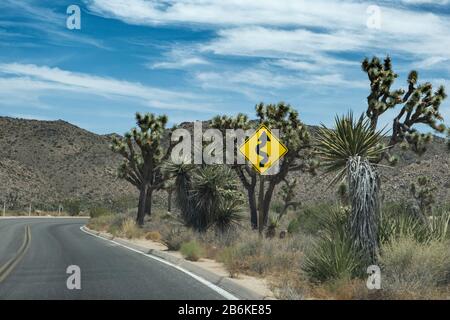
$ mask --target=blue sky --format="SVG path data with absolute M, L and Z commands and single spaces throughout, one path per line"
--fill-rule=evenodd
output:
M 0 5 L 0 115 L 45 120 L 63 119 L 96 133 L 124 132 L 134 125 L 133 117 L 136 111 L 168 114 L 171 123 L 208 119 L 217 114 L 243 112 L 252 117 L 255 103 L 286 101 L 298 110 L 303 121 L 309 124 L 331 124 L 335 115 L 351 109 L 358 113 L 364 110 L 369 87 L 367 78 L 360 68 L 360 62 L 364 57 L 392 55 L 395 70 L 401 75 L 395 87 L 405 86 L 405 79 L 409 70 L 418 69 L 422 81 L 445 85 L 450 92 L 450 0 L 345 1 L 331 0 L 302 1 L 298 0 L 168 0 L 164 1 L 144 0 L 1 0 Z M 71 4 L 81 7 L 81 30 L 70 30 L 66 27 L 67 9 Z M 371 17 L 370 5 L 377 5 L 380 10 L 380 28 L 368 28 L 367 22 Z M 450 99 L 444 102 L 442 112 L 450 120 Z

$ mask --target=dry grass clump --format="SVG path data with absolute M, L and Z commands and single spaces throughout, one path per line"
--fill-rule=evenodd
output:
M 187 260 L 193 261 L 197 261 L 204 256 L 204 251 L 201 245 L 196 240 L 192 240 L 190 241 L 182 244 L 180 250 L 180 251 Z
M 195 238 L 193 232 L 186 228 L 182 227 L 179 226 L 179 227 L 167 230 L 162 234 L 162 242 L 167 246 L 168 250 L 173 251 L 179 251 L 183 243 L 188 242 Z
M 87 224 L 87 227 L 94 230 L 101 231 L 108 231 L 108 230 L 113 223 L 116 218 L 114 215 L 103 215 L 105 216 L 100 216 L 95 218 L 91 218 Z
M 138 238 L 142 237 L 143 233 L 143 229 L 139 228 L 134 219 L 130 218 L 125 218 L 122 222 L 119 233 L 120 235 L 125 237 L 129 239 Z
M 264 276 L 284 273 L 288 270 L 296 269 L 300 269 L 300 263 L 303 249 L 312 240 L 308 237 L 304 237 L 299 235 L 291 237 L 287 239 L 271 239 L 261 238 L 256 232 L 242 233 L 234 245 L 227 247 L 220 252 L 219 256 L 219 260 L 223 262 L 225 266 L 232 276 L 236 276 L 241 273 L 258 276 Z
M 381 254 L 379 260 L 382 270 L 382 287 L 391 298 L 422 298 L 426 299 L 441 295 L 449 290 L 450 278 L 450 249 L 448 241 L 432 241 L 428 243 L 420 243 L 411 237 L 404 237 L 381 246 Z
M 146 240 L 150 240 L 158 242 L 161 240 L 161 234 L 157 231 L 150 231 L 145 234 L 145 238 Z

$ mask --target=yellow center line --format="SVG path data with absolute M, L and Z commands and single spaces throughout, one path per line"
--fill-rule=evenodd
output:
M 0 283 L 6 279 L 9 274 L 13 271 L 16 266 L 21 260 L 27 251 L 29 247 L 31 240 L 31 234 L 30 227 L 28 224 L 25 228 L 25 233 L 23 242 L 21 246 L 14 257 L 12 258 L 1 267 L 0 268 Z

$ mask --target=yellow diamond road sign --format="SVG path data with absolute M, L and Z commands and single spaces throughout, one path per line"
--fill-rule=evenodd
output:
M 282 157 L 286 154 L 288 150 L 266 126 L 261 125 L 252 136 L 248 138 L 242 146 L 240 146 L 239 150 L 260 174 L 263 174 L 277 162 Z

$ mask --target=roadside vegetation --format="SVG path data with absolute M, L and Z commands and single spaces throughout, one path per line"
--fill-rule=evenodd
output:
M 117 213 L 96 209 L 91 210 L 90 228 L 108 232 L 118 237 L 147 239 L 165 244 L 169 250 L 178 251 L 188 260 L 196 261 L 206 258 L 222 262 L 232 278 L 245 274 L 267 279 L 277 298 L 284 299 L 425 299 L 446 298 L 450 297 L 450 206 L 436 203 L 434 183 L 427 177 L 416 176 L 408 197 L 400 203 L 385 203 L 380 191 L 383 180 L 379 168 L 388 166 L 394 169 L 398 159 L 394 149 L 397 145 L 423 155 L 433 135 L 420 133 L 417 127 L 424 126 L 443 134 L 446 129 L 439 108 L 446 96 L 443 86 L 434 91 L 430 83 L 419 84 L 417 72 L 413 71 L 408 76 L 406 89 L 391 90 L 397 76 L 388 57 L 382 62 L 377 58 L 363 60 L 362 68 L 371 83 L 366 113 L 359 117 L 350 113 L 336 116 L 334 127 L 323 126 L 313 137 L 302 123 L 297 112 L 287 104 L 258 104 L 255 109 L 257 121 L 250 121 L 242 113 L 235 117 L 219 116 L 213 120 L 211 126 L 223 130 L 230 128 L 247 129 L 261 124 L 281 129 L 281 136 L 289 151 L 281 161 L 279 173 L 264 178 L 244 164 L 198 166 L 170 163 L 168 155 L 172 146 L 162 142 L 167 118 L 136 114 L 138 129 L 134 129 L 122 140 L 115 140 L 112 149 L 122 155 L 124 160 L 119 176 L 135 184 L 140 193 L 137 210 Z M 298 171 L 331 176 L 328 187 L 336 191 L 333 202 L 307 205 L 296 202 L 295 186 L 301 182 L 295 177 Z M 372 264 L 381 268 L 381 290 L 369 290 L 366 285 L 368 275 L 367 270 Z M 155 193 L 167 191 L 167 206 L 152 204 Z M 380 117 L 392 115 L 390 133 L 379 127 Z

